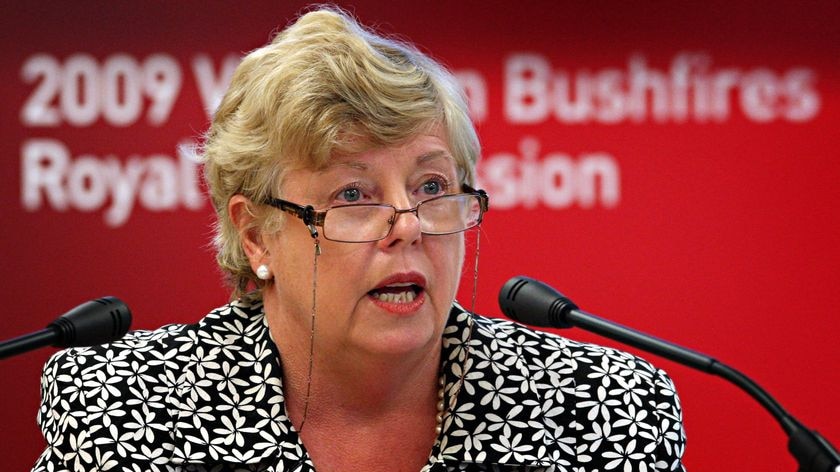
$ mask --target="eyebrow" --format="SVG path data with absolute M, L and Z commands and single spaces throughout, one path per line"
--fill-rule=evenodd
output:
M 332 168 L 347 167 L 363 171 L 367 171 L 370 167 L 367 163 L 360 161 L 351 161 L 347 162 L 334 163 L 328 166 L 327 169 Z
M 321 172 L 325 172 L 335 168 L 346 167 L 362 171 L 366 171 L 370 169 L 371 166 L 367 163 L 362 161 L 346 161 L 348 162 L 331 163 L 324 168 Z M 438 150 L 422 154 L 417 157 L 417 163 L 422 164 L 439 159 L 454 160 L 454 159 L 446 150 Z
M 439 150 L 437 151 L 433 151 L 422 155 L 418 157 L 417 161 L 419 164 L 423 164 L 433 160 L 439 159 L 441 158 L 454 161 L 454 158 L 447 152 L 443 150 Z

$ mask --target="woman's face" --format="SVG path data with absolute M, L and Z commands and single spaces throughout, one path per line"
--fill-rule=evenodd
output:
M 376 242 L 348 243 L 320 240 L 322 252 L 318 260 L 316 324 L 318 349 L 349 354 L 401 355 L 436 347 L 458 287 L 464 253 L 464 233 L 432 236 L 421 234 L 419 222 L 414 213 L 398 214 L 389 236 Z M 365 203 L 388 203 L 399 209 L 413 208 L 421 201 L 440 195 L 461 192 L 454 159 L 441 131 L 414 137 L 403 145 L 375 149 L 352 155 L 335 155 L 328 168 L 321 170 L 291 170 L 286 175 L 281 198 L 319 210 L 338 205 Z M 276 309 L 276 315 L 268 311 L 269 321 L 276 320 L 308 341 L 311 308 L 314 241 L 302 221 L 288 215 L 280 232 L 266 239 L 267 257 L 275 278 L 266 295 L 266 310 Z

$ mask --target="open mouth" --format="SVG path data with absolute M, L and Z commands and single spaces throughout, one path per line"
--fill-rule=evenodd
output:
M 396 283 L 374 289 L 368 292 L 368 295 L 382 302 L 389 303 L 411 303 L 422 293 L 423 289 L 421 286 L 411 283 Z

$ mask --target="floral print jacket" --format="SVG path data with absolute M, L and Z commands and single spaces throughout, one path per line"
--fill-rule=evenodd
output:
M 154 331 L 137 331 L 110 345 L 60 351 L 45 364 L 42 381 L 42 402 L 37 416 L 48 445 L 32 471 L 143 471 L 314 471 L 307 453 L 285 412 L 280 357 L 269 335 L 261 304 L 232 303 L 212 312 L 195 325 L 168 325 Z M 572 472 L 684 470 L 681 461 L 684 445 L 680 405 L 670 378 L 645 361 L 624 352 L 570 340 L 509 322 L 470 314 L 455 303 L 444 334 L 442 356 L 447 405 L 440 434 L 422 471 L 565 471 Z

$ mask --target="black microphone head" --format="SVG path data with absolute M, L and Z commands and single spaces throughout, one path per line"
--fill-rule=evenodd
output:
M 75 347 L 88 346 L 109 343 L 119 339 L 128 332 L 132 318 L 130 310 L 125 303 L 114 297 L 108 296 L 86 302 L 72 309 L 48 325 L 58 333 L 57 341 L 52 345 L 58 347 Z
M 502 311 L 505 315 L 514 320 L 529 325 L 541 327 L 571 328 L 572 324 L 566 320 L 566 314 L 570 311 L 578 308 L 572 301 L 553 288 L 537 280 L 523 276 L 515 276 L 505 283 L 499 293 L 499 304 Z

